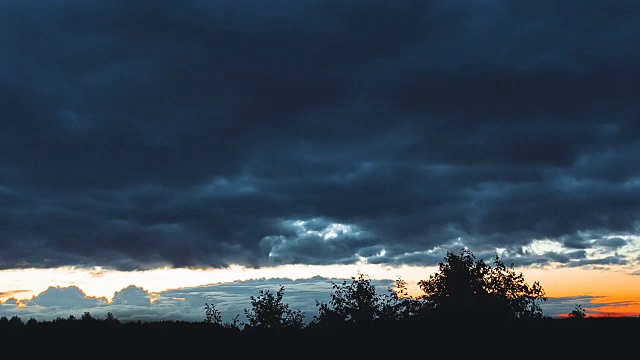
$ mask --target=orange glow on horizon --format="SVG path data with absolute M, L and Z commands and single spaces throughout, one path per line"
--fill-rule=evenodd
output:
M 546 270 L 532 269 L 523 271 L 527 283 L 531 284 L 535 281 L 538 281 L 549 297 L 589 296 L 605 296 L 616 301 L 627 301 L 630 299 L 640 299 L 640 276 L 633 275 L 620 271 L 616 271 L 597 269 L 569 268 L 558 268 L 560 269 Z
M 603 304 L 610 304 L 600 307 L 591 307 L 587 305 L 584 306 L 587 316 L 594 317 L 631 317 L 640 316 L 640 301 L 629 301 L 629 298 L 625 297 L 620 298 L 612 297 L 604 297 L 591 300 L 592 305 Z
M 115 292 L 132 285 L 139 287 L 148 292 L 151 304 L 155 302 L 162 291 L 211 284 L 255 279 L 288 278 L 295 280 L 321 276 L 327 278 L 351 278 L 359 272 L 369 276 L 373 280 L 395 280 L 400 278 L 406 282 L 408 295 L 416 298 L 424 294 L 417 283 L 438 271 L 437 267 L 391 267 L 367 264 L 359 264 L 351 266 L 283 266 L 271 268 L 251 269 L 235 266 L 224 269 L 161 269 L 142 272 L 121 272 L 98 269 L 84 269 L 64 268 L 44 270 L 40 269 L 12 270 L 0 271 L 0 302 L 4 303 L 9 299 L 15 299 L 18 307 L 25 307 L 25 302 L 38 295 L 49 287 L 60 287 L 77 286 L 88 297 L 104 298 L 110 303 Z M 597 317 L 614 316 L 638 316 L 640 312 L 640 276 L 631 275 L 621 267 L 609 269 L 565 268 L 524 268 L 516 271 L 523 273 L 526 284 L 540 283 L 548 298 L 579 297 L 591 298 L 588 302 L 581 303 L 587 316 Z M 573 310 L 569 308 L 565 312 L 569 313 Z

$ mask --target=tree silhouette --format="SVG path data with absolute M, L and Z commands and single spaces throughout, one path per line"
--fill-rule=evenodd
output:
M 211 304 L 205 303 L 205 322 L 207 323 L 220 325 L 222 324 L 222 320 L 220 311 L 215 307 L 215 304 Z
M 258 297 L 250 296 L 252 310 L 244 309 L 244 313 L 248 320 L 248 325 L 253 328 L 273 329 L 284 328 L 300 329 L 304 327 L 304 314 L 299 310 L 291 310 L 288 304 L 282 302 L 285 287 L 281 285 L 278 291 L 274 293 L 269 290 L 260 290 Z
M 568 315 L 569 318 L 578 319 L 583 319 L 587 317 L 584 309 L 581 304 L 577 303 L 576 302 L 574 309 Z
M 8 325 L 12 327 L 22 327 L 24 324 L 23 320 L 18 316 L 17 315 L 13 315 L 8 321 Z
M 395 286 L 390 288 L 385 296 L 382 296 L 382 302 L 379 314 L 379 318 L 383 320 L 408 320 L 420 315 L 428 308 L 429 303 L 413 297 L 408 294 L 407 285 L 406 281 L 399 278 L 395 282 Z
M 531 287 L 526 283 L 522 274 L 516 274 L 513 263 L 507 268 L 496 253 L 493 268 L 482 260 L 477 260 L 470 250 L 462 248 L 459 255 L 448 252 L 443 261 L 439 265 L 439 272 L 432 275 L 426 280 L 422 280 L 417 283 L 425 294 L 421 298 L 429 302 L 435 312 L 441 315 L 461 317 L 473 317 L 482 316 L 503 319 L 542 318 L 543 312 L 538 302 L 546 301 L 545 292 L 537 281 Z
M 547 300 L 545 292 L 537 280 L 531 285 L 527 284 L 522 273 L 516 273 L 514 263 L 507 267 L 496 253 L 493 261 L 494 267 L 489 269 L 489 276 L 487 279 L 487 286 L 490 296 L 498 305 L 502 305 L 506 303 L 507 310 L 510 317 L 522 319 L 529 318 L 543 318 L 543 311 L 539 303 Z
M 240 320 L 240 314 L 236 314 L 236 315 L 232 320 L 231 322 L 226 322 L 222 325 L 225 327 L 229 329 L 236 330 L 242 330 L 243 325 L 241 321 Z
M 108 323 L 115 324 L 119 323 L 119 321 L 114 315 L 112 312 L 108 312 L 105 317 L 104 321 Z
M 359 323 L 371 322 L 377 319 L 381 316 L 383 303 L 381 298 L 376 293 L 375 286 L 371 284 L 370 278 L 366 274 L 358 273 L 358 277 L 353 277 L 351 282 L 344 281 L 340 284 L 332 283 L 333 291 L 329 303 L 323 303 L 316 300 L 316 305 L 319 309 L 319 314 L 311 321 L 315 324 L 320 323 L 350 322 Z
M 93 321 L 97 320 L 89 313 L 91 312 L 85 311 L 81 316 L 80 320 L 86 322 Z

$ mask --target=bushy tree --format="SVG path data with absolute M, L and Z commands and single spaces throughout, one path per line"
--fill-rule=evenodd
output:
M 522 273 L 517 273 L 513 263 L 508 267 L 502 262 L 496 252 L 493 262 L 494 266 L 489 268 L 489 275 L 486 282 L 488 291 L 491 297 L 497 305 L 506 305 L 507 310 L 510 317 L 521 319 L 530 318 L 543 318 L 543 312 L 540 303 L 547 300 L 545 292 L 537 280 L 531 285 L 527 284 Z
M 272 329 L 287 328 L 300 329 L 304 327 L 304 314 L 299 310 L 291 310 L 288 304 L 283 303 L 284 290 L 284 286 L 280 286 L 279 290 L 274 293 L 269 290 L 260 290 L 258 297 L 252 296 L 250 297 L 252 309 L 244 309 L 245 315 L 248 321 L 248 325 L 253 328 L 261 328 Z
M 330 322 L 353 322 L 357 323 L 372 322 L 381 316 L 383 303 L 381 297 L 376 294 L 375 286 L 371 282 L 370 278 L 366 274 L 358 273 L 357 277 L 352 277 L 350 283 L 344 281 L 340 284 L 332 283 L 333 290 L 330 301 L 327 303 L 320 302 L 316 300 L 316 305 L 319 309 L 319 313 L 313 320 L 314 323 Z
M 523 275 L 515 272 L 514 264 L 507 268 L 496 253 L 493 263 L 493 267 L 487 264 L 482 260 L 477 260 L 471 251 L 463 248 L 459 254 L 448 252 L 443 261 L 439 265 L 439 271 L 425 280 L 420 280 L 418 284 L 425 294 L 421 298 L 429 302 L 435 312 L 452 316 L 464 317 L 475 316 L 491 316 L 499 318 L 517 319 L 526 318 L 542 318 L 543 312 L 539 303 L 547 300 L 545 293 L 539 283 L 535 282 L 530 287 L 525 281 Z

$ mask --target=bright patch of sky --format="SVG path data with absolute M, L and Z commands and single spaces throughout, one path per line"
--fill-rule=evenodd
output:
M 545 239 L 540 240 L 536 240 L 532 241 L 529 245 L 523 246 L 523 251 L 526 253 L 532 253 L 538 255 L 542 255 L 551 252 L 559 253 L 568 252 L 568 250 L 563 247 L 559 242 L 551 240 Z
M 323 227 L 321 224 L 323 220 L 317 219 L 312 219 L 310 220 L 303 220 L 285 221 L 284 224 L 294 229 L 299 236 L 308 236 L 310 235 L 319 237 L 325 240 L 333 239 L 343 235 L 360 235 L 362 232 L 357 226 L 338 223 L 330 223 Z
M 437 269 L 433 267 L 407 266 L 395 267 L 373 264 L 363 263 L 359 264 L 326 266 L 300 265 L 287 265 L 267 268 L 255 269 L 235 265 L 222 269 L 163 269 L 129 272 L 106 270 L 100 268 L 86 269 L 67 267 L 51 269 L 38 269 L 6 270 L 0 271 L 0 303 L 12 297 L 18 300 L 27 300 L 53 286 L 67 287 L 76 285 L 88 296 L 105 298 L 111 302 L 115 293 L 131 285 L 135 285 L 144 289 L 152 295 L 166 290 L 220 283 L 258 279 L 288 278 L 294 280 L 311 278 L 317 276 L 340 279 L 348 279 L 360 272 L 367 275 L 372 279 L 393 280 L 400 277 L 408 282 L 413 283 L 425 278 Z
M 601 259 L 608 257 L 613 257 L 628 261 L 630 266 L 637 267 L 640 254 L 640 237 L 632 235 L 611 235 L 605 237 L 589 240 L 589 248 L 584 250 L 585 254 L 585 261 Z M 543 255 L 551 253 L 558 254 L 569 254 L 576 251 L 576 249 L 571 249 L 564 246 L 560 242 L 549 239 L 540 239 L 533 241 L 528 245 L 522 247 L 523 252 L 536 255 Z M 578 259 L 574 259 L 570 261 L 578 261 Z

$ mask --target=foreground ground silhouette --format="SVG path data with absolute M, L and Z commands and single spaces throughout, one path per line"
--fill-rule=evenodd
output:
M 425 294 L 421 299 L 406 296 L 404 282 L 398 281 L 395 289 L 384 295 L 379 295 L 367 276 L 360 274 L 349 282 L 335 285 L 329 303 L 317 303 L 320 312 L 308 323 L 304 323 L 302 314 L 284 302 L 284 286 L 275 292 L 260 289 L 258 296 L 251 296 L 251 309 L 245 309 L 247 323 L 223 323 L 215 304 L 205 304 L 204 320 L 197 322 L 171 321 L 143 322 L 120 322 L 111 312 L 103 319 L 96 319 L 86 311 L 79 319 L 72 317 L 40 322 L 32 318 L 24 324 L 20 318 L 0 318 L 0 338 L 10 349 L 20 345 L 33 356 L 41 350 L 46 357 L 64 350 L 68 353 L 122 357 L 232 357 L 305 358 L 309 357 L 356 358 L 436 357 L 457 359 L 467 357 L 487 358 L 576 357 L 614 357 L 618 354 L 626 354 L 637 347 L 636 332 L 640 327 L 640 317 L 608 318 L 588 318 L 579 306 L 566 318 L 544 317 L 539 302 L 547 300 L 544 291 L 537 282 L 530 286 L 512 265 L 508 268 L 496 255 L 492 265 L 476 259 L 470 251 L 462 249 L 459 254 L 447 253 L 437 273 L 418 283 Z
M 238 330 L 205 323 L 167 322 L 106 324 L 77 322 L 72 324 L 41 323 L 17 328 L 6 327 L 0 328 L 0 335 L 5 346 L 25 344 L 32 355 L 41 351 L 88 351 L 105 355 L 124 357 L 142 354 L 146 357 L 189 356 L 206 353 L 208 357 L 218 357 L 227 354 L 243 357 L 312 358 L 328 356 L 339 358 L 360 358 L 403 357 L 418 354 L 455 358 L 468 357 L 529 358 L 534 356 L 539 358 L 566 356 L 576 357 L 613 356 L 637 349 L 637 331 L 640 327 L 640 317 L 620 318 L 548 319 L 529 321 L 506 321 L 492 322 L 485 319 L 426 319 L 422 321 L 378 322 L 366 324 L 337 324 L 333 326 L 299 329 L 264 329 Z

